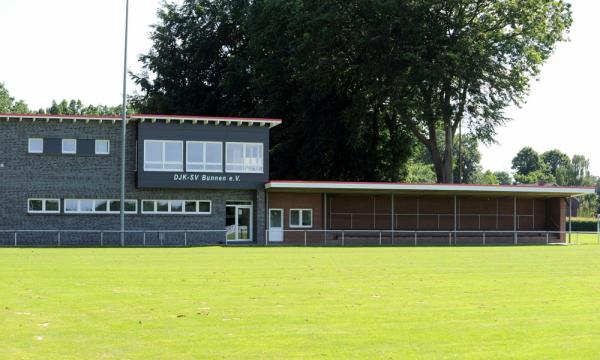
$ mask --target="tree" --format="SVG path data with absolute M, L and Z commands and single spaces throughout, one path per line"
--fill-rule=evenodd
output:
M 91 116 L 116 116 L 121 115 L 122 105 L 112 106 L 100 105 L 96 106 L 92 105 L 85 106 L 80 99 L 75 100 L 75 99 L 68 101 L 65 99 L 59 102 L 53 100 L 51 106 L 45 109 L 40 110 L 40 113 L 51 114 Z M 131 114 L 135 112 L 132 106 L 128 106 L 128 113 Z
M 512 178 L 510 174 L 508 172 L 504 171 L 496 171 L 498 172 L 494 172 L 494 174 L 497 179 L 499 184 L 502 185 L 511 185 L 512 183 Z
M 159 13 L 160 23 L 155 26 L 151 36 L 153 43 L 152 51 L 140 57 L 144 70 L 133 77 L 143 90 L 143 95 L 133 99 L 143 112 L 167 112 L 177 114 L 206 114 L 228 116 L 282 117 L 283 124 L 273 129 L 271 139 L 271 177 L 284 179 L 399 180 L 414 143 L 405 126 L 398 126 L 384 105 L 366 89 L 363 78 L 365 63 L 357 63 L 353 57 L 346 63 L 348 49 L 361 35 L 354 32 L 355 9 L 342 2 L 286 1 L 280 0 L 234 1 L 185 0 L 181 5 L 165 4 Z
M 478 142 L 476 137 L 471 135 L 463 135 L 462 139 L 461 154 L 461 159 L 460 163 L 456 160 L 453 169 L 453 177 L 458 180 L 461 172 L 460 183 L 475 183 L 481 181 L 482 172 L 482 168 L 480 164 L 481 158 L 481 154 L 478 147 Z M 454 154 L 454 159 L 458 159 L 459 148 L 457 139 L 455 139 Z
M 280 116 L 286 121 L 273 132 L 272 159 L 280 177 L 366 179 L 393 179 L 400 174 L 412 143 L 406 133 L 410 132 L 430 151 L 438 182 L 452 182 L 454 135 L 462 122 L 479 140 L 492 141 L 495 127 L 504 123 L 503 109 L 510 104 L 522 102 L 528 89 L 528 81 L 535 76 L 571 23 L 570 6 L 559 0 L 489 1 L 452 0 L 365 2 L 260 0 L 185 0 L 181 5 L 165 4 L 159 14 L 160 21 L 151 34 L 153 48 L 140 58 L 145 69 L 134 77 L 144 92 L 136 100 L 143 111 L 224 115 Z
M 564 153 L 557 149 L 553 149 L 545 152 L 541 155 L 541 160 L 545 163 L 549 173 L 554 176 L 558 185 L 567 185 L 569 181 L 568 178 L 568 173 L 571 166 L 571 161 L 568 156 Z
M 420 162 L 409 161 L 407 168 L 407 174 L 404 180 L 409 183 L 436 183 L 436 178 L 435 172 L 433 169 L 433 165 Z
M 541 0 L 513 1 L 430 0 L 417 2 L 387 2 L 388 9 L 373 16 L 369 13 L 372 23 L 378 23 L 385 32 L 378 35 L 387 40 L 385 54 L 391 54 L 379 63 L 373 62 L 381 71 L 376 87 L 380 87 L 385 94 L 384 99 L 392 105 L 396 121 L 409 127 L 414 135 L 430 151 L 439 182 L 453 182 L 452 168 L 454 139 L 457 130 L 462 123 L 481 141 L 492 143 L 496 127 L 505 123 L 504 109 L 511 104 L 522 104 L 529 89 L 529 81 L 539 73 L 540 67 L 550 56 L 556 43 L 565 39 L 565 33 L 572 23 L 570 5 L 562 1 Z
M 528 175 L 533 172 L 540 171 L 544 170 L 544 165 L 540 158 L 539 154 L 531 147 L 524 147 L 515 156 L 512 161 L 512 169 L 516 171 L 516 174 L 524 176 Z
M 12 97 L 11 97 L 9 92 L 5 87 L 4 83 L 0 83 L 0 113 L 15 113 L 22 114 L 30 112 L 27 105 L 23 100 L 16 100 Z
M 477 183 L 482 184 L 498 185 L 500 183 L 496 175 L 496 174 L 489 170 L 488 170 L 483 173 L 482 173 L 478 176 Z

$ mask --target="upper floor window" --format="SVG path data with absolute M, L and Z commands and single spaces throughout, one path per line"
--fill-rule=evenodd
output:
M 144 140 L 144 171 L 183 171 L 183 141 L 148 140 Z
M 263 143 L 226 143 L 226 171 L 229 172 L 258 173 L 263 173 Z
M 222 163 L 222 143 L 218 142 L 208 142 L 188 141 L 186 144 L 186 171 L 191 172 L 197 172 L 201 171 L 210 172 L 223 172 Z
M 100 155 L 108 155 L 110 151 L 110 144 L 109 140 L 95 140 L 95 154 Z
M 76 154 L 77 152 L 77 143 L 76 139 L 62 139 L 62 153 L 65 154 Z
M 42 138 L 29 138 L 28 143 L 28 152 L 31 153 L 43 153 L 43 146 L 44 142 Z

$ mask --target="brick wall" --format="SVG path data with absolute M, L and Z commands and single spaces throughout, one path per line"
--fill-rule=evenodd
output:
M 60 198 L 118 199 L 120 195 L 120 123 L 113 124 L 109 122 L 71 123 L 66 121 L 62 123 L 25 120 L 21 123 L 14 121 L 0 123 L 0 205 L 0 229 L 100 229 L 113 230 L 119 228 L 119 214 L 82 215 L 78 214 L 66 214 L 47 215 L 27 213 L 27 198 Z M 260 241 L 264 236 L 264 190 L 220 190 L 154 189 L 139 189 L 135 188 L 136 174 L 136 124 L 128 125 L 127 146 L 126 199 L 199 200 L 212 200 L 212 215 L 159 215 L 141 214 L 141 203 L 138 203 L 138 214 L 126 215 L 126 229 L 183 229 L 198 230 L 203 229 L 220 230 L 225 228 L 225 201 L 230 200 L 249 200 L 254 202 L 254 238 Z M 110 139 L 110 155 L 28 154 L 28 139 L 33 137 L 50 138 Z

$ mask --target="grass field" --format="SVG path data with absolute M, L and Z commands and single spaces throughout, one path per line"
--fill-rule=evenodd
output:
M 198 358 L 257 359 L 362 359 L 449 358 L 464 359 L 519 358 L 542 359 L 565 358 L 598 358 L 600 351 L 600 246 L 525 246 L 521 247 L 315 248 L 201 248 L 179 249 L 0 249 L 0 358 L 49 359 L 55 358 L 152 359 Z

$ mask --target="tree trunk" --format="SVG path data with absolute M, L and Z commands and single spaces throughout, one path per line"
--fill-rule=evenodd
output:
M 432 146 L 432 144 L 425 144 L 429 150 L 431 155 L 438 183 L 446 183 L 450 184 L 454 183 L 453 174 L 453 144 L 454 134 L 452 126 L 445 126 L 444 132 L 445 138 L 443 157 L 441 152 L 437 146 Z

